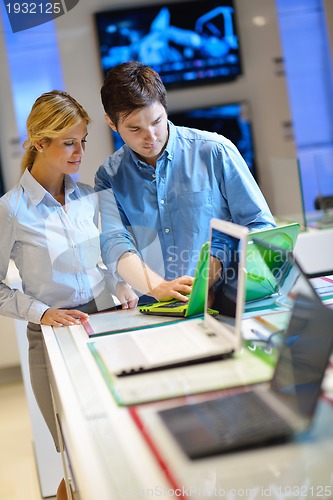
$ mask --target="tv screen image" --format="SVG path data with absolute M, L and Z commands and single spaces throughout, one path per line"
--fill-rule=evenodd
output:
M 95 13 L 95 22 L 97 30 L 101 65 L 104 78 L 111 67 L 130 60 L 137 60 L 154 68 L 160 75 L 166 88 L 178 88 L 194 85 L 234 80 L 242 73 L 241 60 L 233 0 L 190 0 L 174 3 L 117 8 Z
M 257 181 L 255 161 L 255 151 L 253 139 L 250 106 L 247 101 L 240 102 L 214 105 L 212 106 L 173 112 L 168 113 L 168 118 L 176 125 L 189 127 L 218 133 L 231 140 L 236 146 L 246 162 L 252 174 Z M 123 145 L 123 141 L 117 132 L 112 132 L 114 151 Z

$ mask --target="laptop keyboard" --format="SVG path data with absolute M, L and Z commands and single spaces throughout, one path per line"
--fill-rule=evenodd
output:
M 213 400 L 208 402 L 204 402 L 197 410 L 204 418 L 208 418 L 216 434 L 222 442 L 238 440 L 243 437 L 247 440 L 254 432 L 256 436 L 270 436 L 273 431 L 272 427 L 278 426 L 279 429 L 287 424 L 255 393 L 251 392 L 240 395 L 227 396 L 227 401 L 219 400 Z
M 160 305 L 156 307 L 157 309 L 160 308 L 173 308 L 186 305 L 188 304 L 181 301 L 177 301 L 175 302 L 169 303 Z
M 266 442 L 283 436 L 291 435 L 291 427 L 268 406 L 255 392 L 251 391 L 193 404 L 161 411 L 160 415 L 165 424 L 174 436 L 187 455 L 191 458 L 198 458 Z M 181 427 L 184 421 L 184 428 Z

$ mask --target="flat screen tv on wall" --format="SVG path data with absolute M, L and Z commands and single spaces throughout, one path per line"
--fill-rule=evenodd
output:
M 118 64 L 134 59 L 153 67 L 160 75 L 167 89 L 235 80 L 242 72 L 242 68 L 235 8 L 233 0 L 187 0 L 187 1 L 153 4 L 136 7 L 119 7 L 95 13 L 95 23 L 97 30 L 100 60 L 104 78 L 109 69 Z
M 238 149 L 246 162 L 254 178 L 258 181 L 255 162 L 255 150 L 253 138 L 251 116 L 249 103 L 245 101 L 222 104 L 168 113 L 168 117 L 175 125 L 184 126 L 215 132 L 224 136 L 232 141 Z M 123 141 L 117 132 L 112 132 L 114 151 L 123 145 Z

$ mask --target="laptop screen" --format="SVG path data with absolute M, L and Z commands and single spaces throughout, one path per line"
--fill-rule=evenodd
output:
M 275 371 L 271 386 L 274 392 L 286 403 L 297 411 L 304 417 L 310 419 L 314 412 L 324 374 L 333 346 L 333 333 L 332 329 L 333 319 L 333 312 L 318 301 L 301 293 L 297 293 L 294 300 L 291 318 Z
M 205 319 L 213 330 L 223 327 L 228 333 L 234 337 L 232 341 L 240 346 L 241 338 L 241 322 L 244 309 L 245 289 L 245 253 L 247 242 L 248 230 L 244 227 L 226 222 L 213 219 L 211 223 L 210 244 L 210 254 L 208 288 L 205 307 Z M 208 310 L 213 310 L 215 314 L 210 314 Z

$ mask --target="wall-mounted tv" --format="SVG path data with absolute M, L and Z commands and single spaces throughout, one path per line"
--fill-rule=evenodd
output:
M 242 74 L 242 67 L 236 21 L 236 15 L 233 0 L 191 0 L 176 2 L 170 1 L 169 3 L 153 4 L 136 7 L 119 7 L 95 13 L 95 22 L 97 30 L 101 66 L 104 78 L 110 68 L 120 63 L 135 59 L 154 68 L 160 75 L 167 89 L 185 87 L 193 85 L 214 83 L 233 80 Z
M 245 101 L 241 102 L 222 104 L 168 113 L 169 119 L 176 125 L 185 126 L 218 133 L 230 139 L 235 145 L 245 160 L 254 178 L 258 181 L 256 173 L 255 156 L 255 151 L 253 139 L 250 107 L 249 103 Z M 124 144 L 118 132 L 112 132 L 114 147 L 115 151 Z

